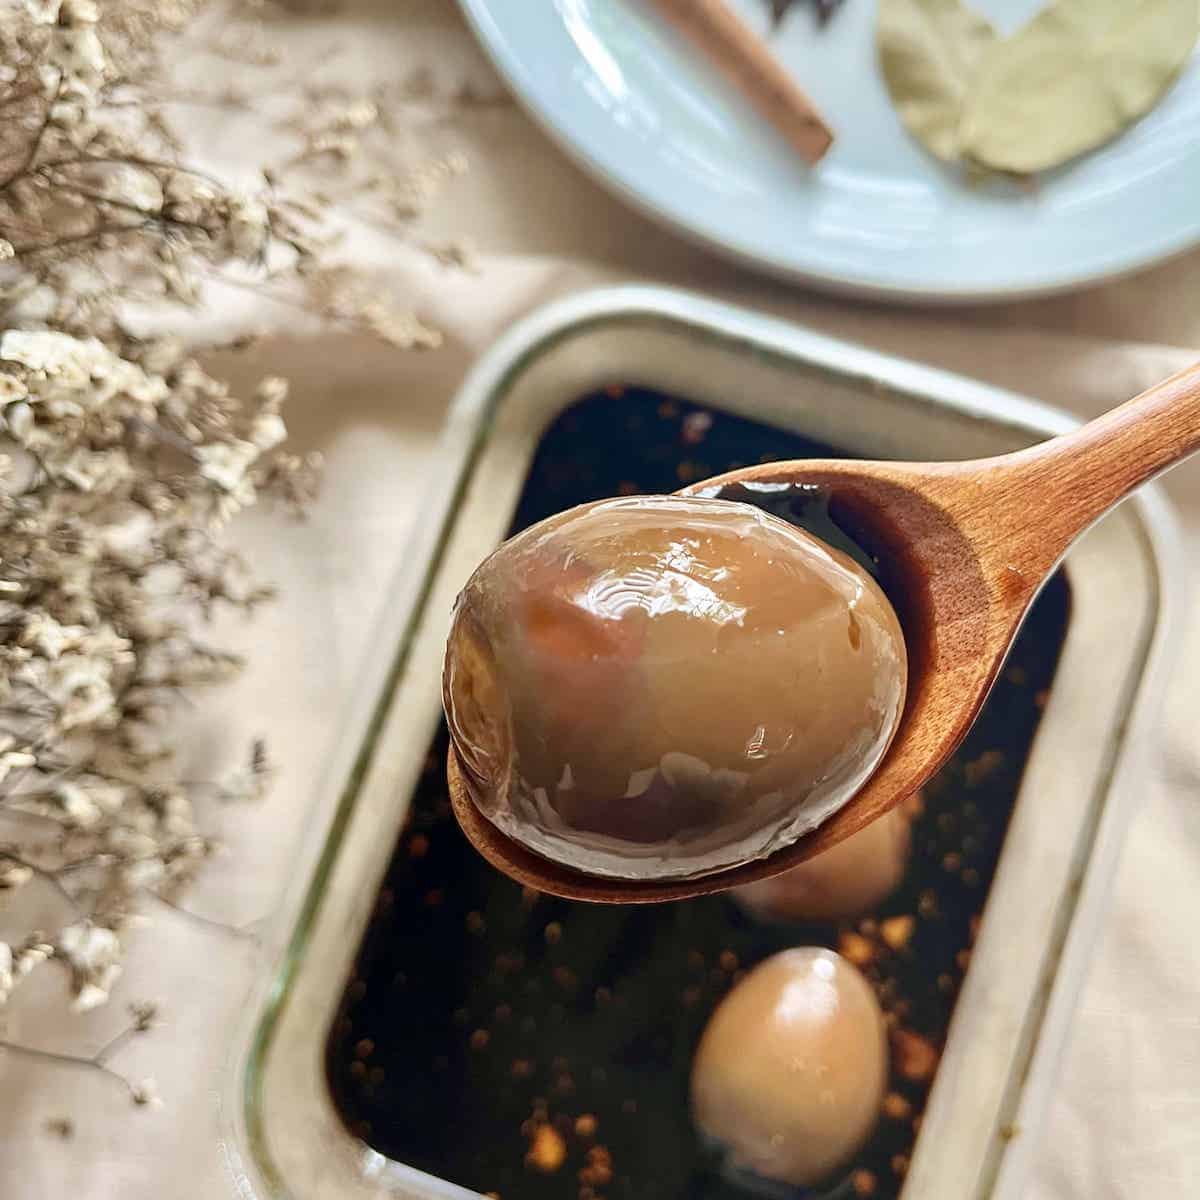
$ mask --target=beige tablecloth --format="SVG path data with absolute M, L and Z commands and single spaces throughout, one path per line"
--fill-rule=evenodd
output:
M 960 371 L 1087 415 L 1102 411 L 1200 355 L 1200 251 L 1120 282 L 1051 300 L 942 311 L 913 311 L 833 301 L 754 277 L 634 214 L 585 177 L 511 104 L 461 111 L 436 131 L 442 143 L 465 151 L 471 170 L 448 186 L 422 223 L 427 238 L 468 235 L 480 249 L 477 273 L 450 272 L 378 235 L 357 234 L 350 250 L 380 283 L 446 333 L 442 350 L 406 355 L 346 333 L 297 334 L 273 311 L 223 312 L 224 323 L 265 322 L 277 329 L 253 361 L 227 364 L 235 375 L 277 369 L 295 382 L 289 422 L 300 444 L 320 446 L 330 460 L 326 497 L 306 526 L 288 527 L 272 514 L 252 514 L 237 531 L 265 575 L 284 582 L 284 601 L 247 628 L 231 625 L 227 635 L 253 655 L 252 670 L 216 703 L 201 705 L 190 719 L 186 754 L 207 769 L 240 751 L 250 733 L 266 732 L 282 766 L 280 786 L 264 806 L 207 814 L 231 847 L 187 898 L 192 910 L 236 925 L 262 916 L 287 881 L 297 818 L 316 782 L 357 663 L 371 651 L 367 634 L 410 524 L 419 517 L 423 475 L 444 408 L 472 359 L 514 318 L 551 297 L 603 281 L 654 280 L 686 285 L 896 353 Z M 1200 1195 L 1200 831 L 1200 752 L 1194 730 L 1200 672 L 1200 622 L 1192 623 L 1112 897 L 1111 914 L 1085 988 L 1029 1191 L 1034 1200 L 1143 1200 Z M 0 1196 L 13 1199 L 215 1200 L 231 1194 L 217 1153 L 216 1083 L 232 1037 L 254 951 L 247 941 L 158 910 L 151 930 L 130 935 L 130 966 L 110 1008 L 65 1022 L 36 995 L 12 1010 L 7 1035 L 54 1050 L 90 1052 L 122 1023 L 121 1004 L 148 996 L 162 1001 L 166 1027 L 130 1044 L 118 1064 L 131 1077 L 155 1075 L 164 1103 L 151 1111 L 129 1109 L 113 1082 L 94 1072 L 0 1057 Z M 339 17 L 311 16 L 274 27 L 279 44 L 322 61 L 319 72 L 368 84 L 427 64 L 444 90 L 468 80 L 483 95 L 502 90 L 447 0 L 353 0 Z M 196 136 L 214 165 L 246 162 L 243 116 L 209 114 Z M 1200 466 L 1177 469 L 1167 482 L 1194 548 L 1200 535 Z M 75 1137 L 62 1142 L 44 1128 L 57 1115 L 74 1119 Z

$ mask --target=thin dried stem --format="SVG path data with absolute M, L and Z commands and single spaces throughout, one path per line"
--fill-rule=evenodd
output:
M 260 941 L 258 935 L 253 928 L 259 923 L 258 919 L 237 925 L 231 924 L 207 917 L 181 906 L 161 893 L 148 893 L 154 901 L 188 921 L 206 929 L 236 938 L 254 942 Z
M 59 871 L 48 869 L 33 862 L 19 854 L 14 847 L 0 845 L 0 858 L 31 872 L 33 876 L 43 882 L 65 902 L 77 918 L 85 916 L 76 898 L 62 882 Z
M 136 1086 L 124 1076 L 93 1057 L 76 1056 L 24 1045 L 0 1039 L 0 1051 L 7 1052 L 16 1056 L 56 1065 L 78 1069 L 96 1071 L 114 1080 L 122 1086 L 133 1100 L 137 1103 L 138 1095 Z
M 56 1066 L 98 1073 L 116 1082 L 124 1089 L 135 1104 L 143 1105 L 151 1102 L 152 1096 L 146 1084 L 136 1084 L 108 1064 L 110 1059 L 135 1037 L 151 1028 L 155 1011 L 152 1005 L 131 1006 L 133 1021 L 102 1045 L 96 1052 L 88 1056 L 67 1054 L 0 1039 L 0 1052 L 6 1052 L 15 1056 Z

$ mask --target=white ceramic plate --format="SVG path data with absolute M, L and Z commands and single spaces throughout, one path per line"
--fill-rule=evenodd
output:
M 810 3 L 800 0 L 772 41 L 774 49 L 834 125 L 839 140 L 816 170 L 807 169 L 730 87 L 639 0 L 460 0 L 487 50 L 525 104 L 599 178 L 634 203 L 695 238 L 771 272 L 839 290 L 885 298 L 943 300 L 1012 297 L 1066 289 L 1134 269 L 1200 242 L 1200 58 L 1195 57 L 1160 106 L 1110 146 L 1040 178 L 1032 191 L 1006 185 L 971 187 L 911 142 L 895 116 L 875 63 L 875 0 L 846 0 L 826 29 L 817 30 Z M 1040 8 L 1042 0 L 972 0 L 1007 33 Z M 731 0 L 753 26 L 766 32 L 769 0 Z

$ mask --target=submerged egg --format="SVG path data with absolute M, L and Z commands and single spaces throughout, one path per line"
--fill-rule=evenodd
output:
M 858 1149 L 876 1124 L 888 1075 L 888 1050 L 882 1013 L 872 989 L 858 970 L 831 950 L 799 947 L 779 953 L 754 968 L 716 1008 L 702 1036 L 693 1063 L 691 1090 L 693 1117 L 700 1130 L 726 1148 L 733 1166 L 788 1185 L 803 1186 L 821 1181 Z
M 539 854 L 587 873 L 628 878 L 692 877 L 763 857 L 813 828 L 843 805 L 874 771 L 895 732 L 905 700 L 906 660 L 900 624 L 878 585 L 852 560 L 798 529 L 749 505 L 712 499 L 635 497 L 587 504 L 543 521 L 505 543 L 478 568 L 457 601 L 442 686 L 452 742 L 472 801 L 503 832 Z
M 902 810 L 896 807 L 835 846 L 778 875 L 736 888 L 731 893 L 741 905 L 758 915 L 781 920 L 829 920 L 861 914 L 879 904 L 898 886 L 906 869 L 911 843 L 910 821 Z

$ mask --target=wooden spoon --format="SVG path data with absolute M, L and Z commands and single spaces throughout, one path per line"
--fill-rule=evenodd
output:
M 1073 540 L 1132 490 L 1200 448 L 1200 367 L 1198 363 L 1074 432 L 1005 456 L 957 463 L 905 463 L 817 460 L 777 462 L 737 470 L 686 488 L 684 494 L 709 494 L 727 485 L 757 481 L 815 484 L 829 492 L 831 517 L 880 560 L 883 585 L 903 625 L 908 653 L 908 696 L 900 726 L 882 764 L 852 800 L 819 828 L 767 858 L 695 879 L 654 881 L 617 880 L 580 874 L 530 852 L 507 837 L 478 812 L 467 793 L 452 749 L 447 767 L 454 813 L 470 840 L 489 861 L 522 884 L 571 899 L 624 903 L 672 900 L 714 892 L 778 874 L 851 835 L 919 789 L 949 758 L 976 718 L 1030 604 Z

